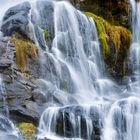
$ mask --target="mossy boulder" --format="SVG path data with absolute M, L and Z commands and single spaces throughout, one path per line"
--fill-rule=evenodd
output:
M 36 128 L 32 123 L 20 122 L 22 123 L 18 123 L 17 126 L 22 134 L 24 136 L 25 140 L 33 140 L 35 137 L 36 132 Z
M 121 26 L 116 26 L 111 24 L 102 18 L 92 13 L 86 12 L 85 14 L 90 17 L 94 19 L 97 29 L 99 38 L 101 45 L 104 58 L 106 64 L 108 69 L 113 76 L 123 76 L 125 72 L 124 67 L 125 66 L 124 64 L 125 60 L 127 57 L 131 40 L 131 32 L 127 29 Z

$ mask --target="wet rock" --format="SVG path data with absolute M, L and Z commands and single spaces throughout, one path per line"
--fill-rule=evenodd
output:
M 42 107 L 44 102 L 42 102 L 44 99 L 40 94 L 38 91 L 37 86 L 36 84 L 32 82 L 32 80 L 27 77 L 25 73 L 21 73 L 21 72 L 17 67 L 15 61 L 15 50 L 10 38 L 8 37 L 4 37 L 0 42 L 0 75 L 2 76 L 5 92 L 5 102 L 8 108 L 10 114 L 10 118 L 15 122 L 23 122 L 21 121 L 31 122 L 37 125 L 42 112 L 44 108 Z M 31 72 L 35 75 L 31 77 L 30 78 L 35 78 L 37 69 L 32 69 L 30 68 L 29 74 Z M 3 104 L 3 97 L 0 97 L 0 103 L 1 101 L 0 108 L 4 109 Z M 34 63 L 33 62 L 31 66 L 33 67 Z M 30 62 L 31 64 L 31 59 Z M 37 92 L 32 92 L 35 91 Z
M 1 59 L 0 62 L 0 68 L 7 68 L 11 66 L 12 61 L 11 61 L 7 59 Z
M 30 3 L 28 2 L 24 2 L 26 3 L 20 4 L 9 9 L 6 13 L 3 19 L 2 30 L 2 31 L 4 34 L 4 36 L 10 36 L 14 33 L 12 32 L 17 32 L 26 36 L 28 36 L 29 30 L 28 23 L 29 25 L 29 13 L 31 6 L 30 8 Z
M 14 109 L 10 110 L 10 118 L 16 122 L 16 123 L 21 122 L 30 122 L 36 125 L 37 126 L 39 122 L 40 115 L 34 111 L 30 110 L 25 109 L 27 108 L 21 107 L 17 107 L 17 108 L 15 111 Z
M 42 30 L 48 29 L 48 43 L 49 48 L 51 48 L 51 44 L 53 40 L 54 36 L 54 27 L 53 14 L 54 8 L 53 3 L 54 2 L 41 0 L 37 2 L 38 15 L 32 11 L 32 12 L 30 16 L 30 11 L 31 7 L 29 2 L 25 2 L 16 6 L 10 8 L 6 13 L 3 19 L 2 27 L 2 31 L 4 34 L 4 36 L 10 36 L 15 32 L 19 33 L 21 36 L 26 37 L 30 39 L 35 42 L 37 38 L 37 40 L 42 49 L 45 50 L 46 48 L 46 42 L 42 33 L 44 31 Z M 36 38 L 33 36 L 36 35 Z
M 39 24 L 39 27 L 43 28 L 41 29 L 45 29 L 47 28 L 48 30 L 48 34 L 49 32 L 48 37 L 49 42 L 48 40 L 48 46 L 51 47 L 51 44 L 54 37 L 54 20 L 53 16 L 54 12 L 54 3 L 50 1 L 46 1 L 42 0 L 43 1 L 39 1 L 37 2 L 37 6 L 40 16 L 40 20 L 38 21 L 41 21 L 37 24 Z
M 57 121 L 56 130 L 57 134 L 63 137 L 71 138 L 74 137 L 79 137 L 79 136 L 84 139 L 88 139 L 90 136 L 90 139 L 100 140 L 102 128 L 103 128 L 102 124 L 102 120 L 104 119 L 100 118 L 103 116 L 100 113 L 99 109 L 96 107 L 92 106 L 88 108 L 83 106 L 71 106 L 67 107 L 60 109 L 58 114 Z M 91 126 L 91 123 L 93 127 L 89 127 Z M 91 130 L 92 128 L 92 132 Z M 87 113 L 88 112 L 90 113 Z
M 47 101 L 46 97 L 43 92 L 38 89 L 35 89 L 32 93 L 33 98 L 32 96 L 33 100 L 34 101 L 39 104 L 41 104 L 46 103 L 46 99 Z

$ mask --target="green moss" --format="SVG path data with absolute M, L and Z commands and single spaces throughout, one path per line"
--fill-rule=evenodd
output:
M 25 71 L 24 73 L 23 71 L 23 74 L 26 78 L 31 79 L 32 79 L 32 77 L 29 73 Z
M 25 138 L 25 140 L 33 140 L 35 136 L 36 131 L 36 127 L 31 123 L 27 123 L 23 122 L 18 124 L 17 125 L 17 126 Z
M 92 13 L 86 12 L 85 14 L 90 17 L 95 21 L 98 33 L 99 39 L 101 43 L 102 49 L 103 47 L 103 52 L 104 56 L 108 55 L 109 53 L 109 41 L 113 42 L 114 45 L 116 49 L 116 54 L 120 48 L 120 47 L 126 47 L 126 45 L 130 44 L 131 39 L 131 35 L 130 31 L 125 28 L 121 26 L 116 26 L 112 25 L 102 18 Z M 125 43 L 125 46 L 124 45 Z
M 44 30 L 44 37 L 46 42 L 48 42 L 49 36 L 49 32 L 47 28 L 45 29 Z
M 62 121 L 59 120 L 57 123 L 56 128 L 56 132 L 59 134 L 61 134 L 63 130 L 63 126 Z
M 102 18 L 92 13 L 86 12 L 85 14 L 90 17 L 94 19 L 97 28 L 99 40 L 100 40 L 102 50 L 104 58 L 108 71 L 115 76 L 116 75 L 123 77 L 123 76 L 125 73 L 124 66 L 125 68 L 125 63 L 124 63 L 126 58 L 127 58 L 129 50 L 131 39 L 131 32 L 127 29 L 121 26 L 116 26 L 111 24 Z
M 37 47 L 35 45 L 31 40 L 22 38 L 17 36 L 18 35 L 13 34 L 12 36 L 12 40 L 15 45 L 16 55 L 16 63 L 18 68 L 23 72 L 24 72 L 26 67 L 28 63 L 28 59 L 29 57 L 33 59 L 35 59 L 37 57 L 38 51 Z

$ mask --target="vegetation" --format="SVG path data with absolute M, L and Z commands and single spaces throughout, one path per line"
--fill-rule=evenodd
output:
M 33 140 L 35 136 L 36 131 L 36 127 L 31 123 L 21 122 L 22 123 L 17 124 L 17 128 L 18 127 L 25 138 L 27 140 Z
M 129 24 L 129 3 L 128 5 L 129 1 L 127 0 L 105 0 L 107 1 L 101 0 L 71 0 L 71 1 L 74 5 L 78 5 L 76 6 L 83 11 L 90 12 L 95 14 L 99 16 L 104 18 L 105 19 L 110 23 L 115 25 L 119 25 L 127 27 L 131 26 Z
M 92 13 L 86 12 L 85 14 L 90 17 L 94 19 L 97 28 L 98 34 L 102 49 L 105 61 L 108 66 L 109 69 L 117 69 L 117 73 L 121 74 L 122 76 L 124 73 L 124 62 L 127 57 L 130 44 L 131 40 L 131 32 L 127 29 L 121 26 L 116 26 L 111 24 L 102 18 Z
M 28 63 L 28 58 L 36 59 L 34 58 L 36 58 L 38 54 L 38 50 L 36 46 L 35 45 L 31 40 L 19 37 L 15 34 L 12 35 L 12 40 L 15 45 L 16 55 L 16 63 L 19 69 L 23 72 L 24 72 L 26 67 Z
M 116 26 L 112 25 L 102 18 L 92 13 L 86 12 L 85 14 L 90 17 L 92 17 L 96 24 L 97 28 L 100 41 L 103 48 L 104 55 L 107 55 L 109 52 L 109 41 L 113 41 L 111 42 L 115 45 L 116 49 L 116 51 L 117 53 L 120 48 L 120 47 L 124 47 L 129 46 L 131 39 L 131 35 L 130 31 L 125 28 L 121 26 Z
M 46 42 L 48 42 L 49 34 L 49 32 L 47 28 L 45 29 L 44 30 L 44 35 Z

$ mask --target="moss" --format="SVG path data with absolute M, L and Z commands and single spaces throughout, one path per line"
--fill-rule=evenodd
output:
M 35 136 L 36 131 L 36 127 L 31 123 L 28 123 L 22 122 L 18 124 L 17 125 L 17 126 L 25 138 L 27 140 L 33 140 Z
M 29 73 L 25 71 L 24 73 L 23 71 L 23 75 L 27 78 L 31 80 L 32 78 L 32 77 Z
M 78 8 L 83 11 L 85 11 L 93 13 L 99 16 L 104 18 L 105 19 L 110 23 L 114 24 L 115 25 L 121 25 L 127 27 L 127 28 L 130 27 L 129 20 L 129 1 L 127 0 L 105 0 L 107 1 L 101 0 L 80 0 L 82 1 L 78 0 L 70 0 L 74 2 L 71 2 L 76 5 L 76 3 L 80 3 Z
M 61 134 L 63 130 L 63 125 L 61 121 L 58 121 L 56 127 L 56 132 L 59 134 Z
M 46 42 L 48 42 L 49 36 L 49 32 L 47 28 L 45 29 L 44 30 L 44 37 Z
M 18 68 L 23 72 L 24 72 L 26 67 L 28 63 L 28 58 L 36 59 L 35 58 L 37 57 L 38 51 L 37 47 L 35 45 L 31 40 L 22 38 L 17 36 L 18 35 L 14 34 L 12 36 L 12 40 L 15 45 L 16 55 L 16 63 Z
M 85 14 L 90 17 L 94 19 L 97 28 L 98 34 L 102 49 L 104 58 L 108 71 L 114 76 L 118 76 L 122 77 L 125 73 L 124 67 L 125 65 L 125 59 L 127 58 L 129 50 L 131 39 L 131 32 L 127 29 L 121 26 L 116 26 L 109 23 L 107 21 L 100 17 L 92 13 L 86 12 Z
M 121 46 L 122 47 L 127 47 L 122 45 L 127 44 L 129 44 L 131 40 L 131 35 L 130 31 L 125 28 L 121 26 L 116 26 L 112 25 L 102 18 L 92 13 L 86 12 L 85 14 L 90 17 L 92 17 L 96 24 L 97 30 L 98 30 L 98 34 L 101 44 L 101 45 L 103 49 L 104 56 L 108 55 L 109 51 L 109 41 L 112 41 L 116 49 L 116 53 L 117 53 Z

